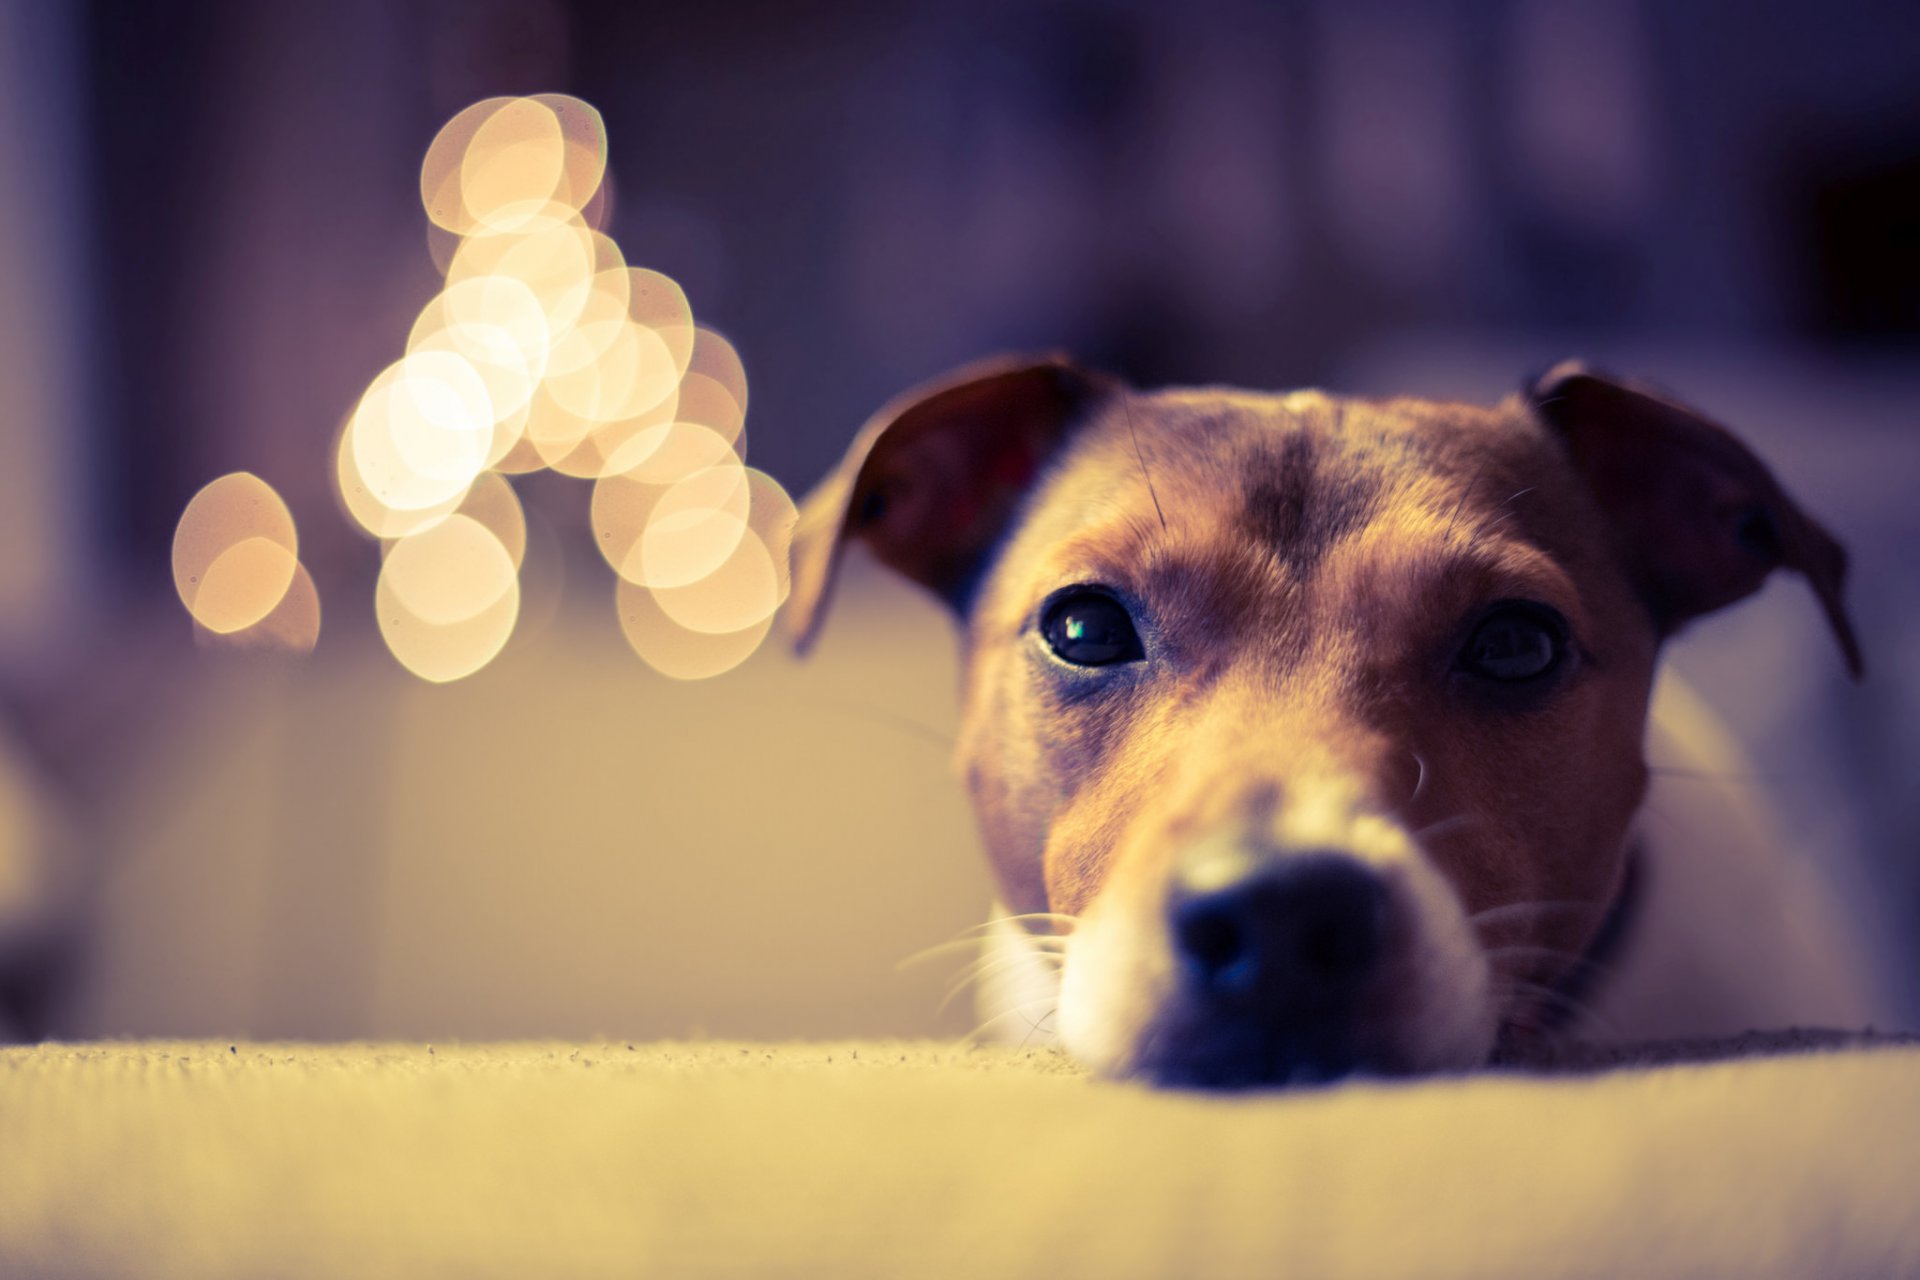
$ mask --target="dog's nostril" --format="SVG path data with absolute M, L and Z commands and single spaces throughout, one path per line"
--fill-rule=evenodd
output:
M 1217 974 L 1227 969 L 1243 956 L 1244 938 L 1237 911 L 1231 902 L 1219 900 L 1219 895 L 1184 905 L 1176 910 L 1174 920 L 1177 947 L 1189 962 L 1208 974 Z
M 1325 917 L 1308 920 L 1303 924 L 1299 938 L 1298 956 L 1303 968 L 1313 973 L 1335 977 L 1368 969 L 1376 957 L 1379 943 L 1376 913 L 1357 899 L 1351 911 L 1337 909 Z
M 1211 851 L 1184 868 L 1174 890 L 1169 922 L 1177 951 L 1197 985 L 1208 995 L 1246 999 L 1281 1010 L 1313 1008 L 1346 1001 L 1375 970 L 1385 946 L 1388 895 L 1378 875 L 1358 860 L 1336 852 L 1259 858 L 1245 853 Z

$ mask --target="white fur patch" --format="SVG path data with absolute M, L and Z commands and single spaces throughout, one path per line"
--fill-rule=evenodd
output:
M 1003 905 L 996 903 L 983 942 L 983 974 L 977 986 L 976 1007 L 984 1037 L 998 1042 L 1053 1046 L 1059 1042 L 1056 1012 L 1059 1004 L 1061 985 L 1059 964 L 1025 927 L 1011 919 Z
M 1404 1011 L 1384 1032 L 1393 1044 L 1395 1059 L 1424 1070 L 1466 1066 L 1483 1059 L 1491 1046 L 1497 1019 L 1489 994 L 1488 964 L 1455 893 L 1400 825 L 1360 805 L 1360 788 L 1341 779 L 1293 787 L 1264 841 L 1286 850 L 1340 852 L 1372 866 L 1386 881 L 1411 929 L 1406 970 L 1410 986 L 1395 1003 Z M 1175 997 L 1175 957 L 1157 894 L 1139 902 L 1098 898 L 1077 924 L 1059 986 L 1057 1019 L 1061 1043 L 1091 1069 L 1112 1074 L 1126 1071 L 1166 1001 Z

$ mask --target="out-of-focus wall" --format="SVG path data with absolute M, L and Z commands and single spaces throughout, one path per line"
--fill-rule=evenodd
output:
M 804 664 L 773 645 L 720 681 L 684 685 L 641 669 L 600 610 L 571 609 L 524 627 L 500 658 L 469 681 L 431 687 L 399 671 L 375 641 L 349 639 L 300 664 L 189 661 L 158 712 L 165 746 L 137 762 L 91 826 L 111 855 L 87 922 L 92 941 L 55 1032 L 63 1035 L 188 1034 L 311 1037 L 426 1037 L 930 1034 L 969 1027 L 969 1001 L 942 1006 L 943 993 L 973 952 L 963 947 L 902 969 L 900 963 L 986 919 L 990 891 L 969 812 L 948 766 L 954 719 L 952 637 L 933 604 L 856 573 L 822 644 Z
M 84 445 L 87 427 L 85 312 L 93 265 L 85 250 L 87 221 L 76 153 L 83 144 L 84 103 L 75 73 L 79 64 L 75 15 L 66 7 L 0 0 L 0 237 L 0 549 L 0 662 L 31 663 L 78 625 L 81 608 L 98 586 L 87 577 L 98 568 L 88 542 L 91 508 Z

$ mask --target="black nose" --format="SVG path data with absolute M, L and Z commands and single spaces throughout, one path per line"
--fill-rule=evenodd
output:
M 1293 1023 L 1340 1015 L 1349 1010 L 1378 968 L 1385 946 L 1389 897 L 1380 876 L 1356 858 L 1334 852 L 1260 856 L 1235 848 L 1205 850 L 1181 867 L 1172 891 L 1169 918 L 1175 949 L 1183 964 L 1189 989 L 1203 1001 L 1276 1023 Z

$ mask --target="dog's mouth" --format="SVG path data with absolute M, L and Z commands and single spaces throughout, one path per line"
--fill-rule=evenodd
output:
M 1333 1083 L 1353 1075 L 1402 1074 L 1402 1069 L 1386 1055 L 1368 1049 L 1356 1026 L 1349 1019 L 1333 1018 L 1276 1025 L 1253 1016 L 1199 1020 L 1188 1017 L 1165 1018 L 1144 1037 L 1130 1070 L 1133 1077 L 1159 1087 L 1222 1090 L 1310 1087 Z
M 1380 865 L 1343 851 L 1288 852 L 1279 856 L 1230 844 L 1219 858 L 1188 859 L 1150 923 L 1125 910 L 1083 919 L 1068 953 L 1060 1004 L 1062 1036 L 1068 1048 L 1097 1069 L 1164 1087 L 1235 1089 L 1312 1086 L 1356 1076 L 1393 1076 L 1470 1067 L 1484 1061 L 1494 1038 L 1487 963 L 1452 895 L 1431 872 L 1408 863 Z

